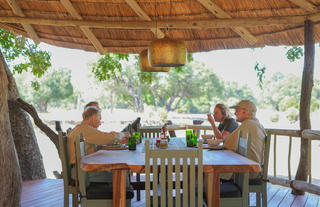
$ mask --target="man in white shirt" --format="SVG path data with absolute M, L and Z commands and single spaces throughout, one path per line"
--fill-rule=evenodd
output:
M 123 133 L 115 132 L 114 131 L 110 132 L 103 132 L 97 129 L 101 124 L 101 114 L 99 108 L 92 106 L 88 106 L 85 110 L 82 115 L 84 120 L 72 130 L 68 135 L 68 146 L 69 162 L 71 166 L 72 174 L 73 178 L 75 174 L 75 166 L 74 166 L 76 158 L 75 153 L 75 147 L 74 143 L 77 135 L 83 133 L 85 140 L 85 150 L 87 155 L 95 152 L 97 145 L 111 144 L 114 143 L 127 143 L 127 139 L 129 135 L 127 132 Z M 89 180 L 93 182 L 106 182 L 112 180 L 112 175 L 110 179 L 111 172 L 94 172 L 89 174 Z

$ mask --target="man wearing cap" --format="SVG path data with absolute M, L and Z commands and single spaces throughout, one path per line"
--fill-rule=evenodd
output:
M 224 145 L 225 148 L 231 150 L 236 151 L 238 147 L 238 143 L 239 133 L 241 131 L 243 135 L 251 134 L 251 146 L 247 152 L 247 157 L 252 160 L 262 164 L 263 159 L 264 143 L 266 135 L 266 132 L 264 128 L 260 123 L 256 117 L 256 113 L 257 109 L 254 103 L 248 100 L 242 100 L 237 105 L 229 107 L 236 109 L 235 114 L 238 122 L 242 124 L 233 132 L 232 132 L 225 142 Z M 251 173 L 249 178 L 255 178 L 259 176 L 259 173 Z

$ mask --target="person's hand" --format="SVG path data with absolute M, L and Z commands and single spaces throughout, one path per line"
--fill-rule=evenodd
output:
M 122 132 L 123 134 L 123 138 L 128 138 L 130 135 L 130 133 L 128 132 Z
M 210 123 L 214 123 L 215 121 L 211 113 L 209 113 L 208 115 L 207 113 L 208 119 L 208 120 Z
M 121 139 L 120 142 L 122 144 L 128 144 L 128 137 L 125 137 Z

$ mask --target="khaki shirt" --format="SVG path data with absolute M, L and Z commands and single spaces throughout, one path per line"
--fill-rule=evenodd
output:
M 232 133 L 230 135 L 225 142 L 224 145 L 225 148 L 230 150 L 237 151 L 238 147 L 238 143 L 239 133 L 241 130 L 243 135 L 250 133 L 251 137 L 251 147 L 248 149 L 247 154 L 247 158 L 257 162 L 261 165 L 263 161 L 264 145 L 265 138 L 266 136 L 266 132 L 264 128 L 256 118 L 251 118 L 253 119 L 247 119 L 241 123 L 241 125 Z M 250 173 L 250 178 L 257 178 L 260 174 L 261 173 Z
M 82 132 L 84 136 L 86 144 L 85 147 L 86 154 L 91 154 L 95 152 L 96 150 L 96 145 L 98 145 L 111 144 L 120 139 L 120 133 L 114 132 L 103 132 L 84 123 L 82 123 L 78 125 L 68 134 L 68 146 L 69 162 L 70 164 L 74 164 L 76 159 L 75 152 L 75 140 L 77 135 L 78 135 Z

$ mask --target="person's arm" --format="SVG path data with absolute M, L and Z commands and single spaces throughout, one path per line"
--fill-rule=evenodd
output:
M 208 121 L 209 121 L 211 125 L 216 138 L 217 139 L 222 139 L 224 142 L 223 133 L 220 132 L 216 126 L 215 123 L 214 119 L 211 114 L 208 114 Z
M 85 141 L 91 144 L 101 145 L 108 144 L 113 144 L 116 140 L 120 140 L 120 133 L 116 132 L 103 132 L 97 129 L 91 127 L 87 127 L 85 130 L 84 134 L 85 136 Z

